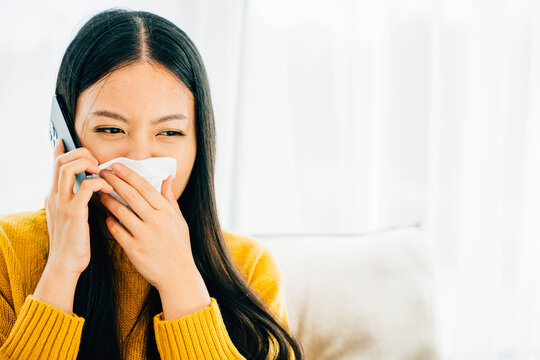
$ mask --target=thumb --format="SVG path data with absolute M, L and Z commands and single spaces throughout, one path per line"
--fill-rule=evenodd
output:
M 176 202 L 176 199 L 174 199 L 174 195 L 172 189 L 172 177 L 173 176 L 169 175 L 162 185 L 162 196 L 166 198 L 169 202 Z
M 175 198 L 172 187 L 173 179 L 171 175 L 169 175 L 169 176 L 164 182 L 162 186 L 162 195 L 166 198 L 173 207 L 178 214 L 183 217 L 176 198 Z

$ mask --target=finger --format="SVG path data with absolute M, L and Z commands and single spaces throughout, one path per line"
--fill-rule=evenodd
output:
M 122 182 L 118 182 L 119 189 L 117 191 L 116 184 L 112 184 L 116 191 L 126 202 L 126 203 L 140 215 L 144 216 L 145 212 L 152 210 L 146 206 L 151 206 L 154 210 L 159 210 L 165 207 L 166 203 L 160 195 L 160 194 L 147 180 L 128 167 L 118 163 L 115 163 L 111 165 L 114 166 L 114 172 L 116 176 Z M 133 197 L 134 202 L 133 207 L 128 198 L 124 197 L 119 191 L 126 191 L 126 197 Z M 136 209 L 137 204 L 136 201 L 144 199 L 143 206 L 140 210 Z M 112 181 L 116 181 L 112 175 Z
M 100 194 L 100 198 L 101 202 L 122 224 L 132 233 L 137 233 L 141 231 L 141 227 L 142 223 L 141 219 L 132 211 L 122 203 L 110 195 L 106 194 Z
M 177 213 L 181 215 L 181 211 L 178 204 L 177 200 L 174 195 L 172 186 L 174 178 L 170 175 L 169 176 L 163 183 L 162 186 L 162 195 L 173 207 Z
M 57 157 L 65 152 L 64 145 L 62 140 L 58 140 L 55 146 L 53 151 L 54 159 L 56 160 Z
M 87 171 L 93 173 L 99 173 L 100 169 L 86 158 L 82 158 L 73 161 L 69 163 L 62 166 L 59 171 L 58 192 L 61 200 L 66 201 L 72 199 L 74 195 L 73 192 L 73 188 L 75 180 L 75 175 L 84 171 Z
M 62 166 L 77 159 L 84 158 L 88 159 L 92 163 L 97 166 L 98 162 L 97 160 L 90 152 L 87 148 L 78 148 L 74 150 L 64 153 L 63 141 L 58 142 L 62 144 L 57 144 L 57 149 L 56 147 L 54 152 L 55 158 L 55 165 L 52 189 L 55 193 L 58 189 L 58 183 L 60 175 L 60 170 Z
M 170 192 L 171 194 L 170 185 L 170 180 L 171 176 L 170 175 L 163 181 L 161 189 L 161 194 L 166 200 L 170 202 L 171 201 L 170 198 L 171 197 Z
M 58 166 L 57 159 L 59 155 L 64 154 L 65 150 L 64 148 L 63 141 L 62 140 L 58 140 L 53 150 L 53 155 L 55 163 L 54 169 L 53 172 L 53 178 L 52 187 L 54 192 L 58 191 L 57 190 L 58 172 Z
M 74 196 L 73 200 L 81 204 L 88 204 L 94 192 L 103 191 L 101 192 L 108 193 L 112 192 L 112 187 L 104 180 L 100 178 L 90 179 L 84 180 Z
M 126 230 L 122 224 L 112 216 L 108 215 L 105 221 L 110 233 L 125 251 L 131 248 L 130 244 L 134 239 L 127 229 Z
M 111 184 L 116 193 L 123 199 L 132 210 L 132 211 L 136 213 L 139 218 L 145 220 L 149 218 L 154 210 L 150 204 L 146 200 L 134 187 L 127 183 L 118 176 L 108 170 L 104 170 L 100 172 L 100 176 L 104 178 L 109 184 Z
M 171 175 L 169 175 L 169 177 L 163 182 L 162 186 L 162 190 L 161 194 L 168 202 L 172 203 L 176 203 L 177 201 L 174 196 L 172 188 L 173 179 Z

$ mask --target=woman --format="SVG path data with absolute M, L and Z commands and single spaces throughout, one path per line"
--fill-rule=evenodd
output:
M 143 359 L 286 359 L 302 357 L 300 346 L 290 334 L 285 308 L 280 272 L 268 250 L 253 239 L 221 230 L 215 204 L 214 185 L 215 131 L 209 87 L 203 63 L 194 45 L 184 32 L 167 20 L 150 13 L 114 9 L 97 14 L 85 24 L 68 47 L 61 64 L 55 94 L 62 99 L 82 146 L 65 154 L 61 141 L 54 149 L 55 167 L 52 188 L 45 200 L 45 208 L 38 211 L 14 214 L 0 218 L 0 356 L 7 359 Z M 101 171 L 97 165 L 121 156 L 136 160 L 166 156 L 175 158 L 178 164 L 176 177 L 165 179 L 160 193 L 135 172 L 124 166 L 111 172 Z M 83 171 L 101 175 L 85 181 L 73 194 L 74 175 Z M 131 210 L 110 195 L 113 190 L 127 202 Z

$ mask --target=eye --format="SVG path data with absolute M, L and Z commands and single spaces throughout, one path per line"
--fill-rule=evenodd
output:
M 100 128 L 95 130 L 96 133 L 100 133 L 103 132 L 109 134 L 117 134 L 116 130 L 121 131 L 123 130 L 117 128 L 113 128 L 109 127 L 111 128 Z M 107 132 L 107 130 L 112 130 L 112 132 Z
M 124 132 L 122 130 L 118 128 L 109 127 L 107 128 L 99 128 L 94 131 L 97 133 L 117 134 L 120 132 Z M 166 133 L 167 137 L 174 136 L 184 136 L 186 135 L 178 131 L 168 130 L 169 131 L 164 131 L 159 134 Z
M 184 136 L 186 135 L 182 133 L 177 131 L 167 130 L 169 131 L 164 131 L 159 134 L 165 133 L 169 134 L 166 136 Z

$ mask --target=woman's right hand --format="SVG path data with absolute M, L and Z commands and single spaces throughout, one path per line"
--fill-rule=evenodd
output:
M 95 174 L 99 174 L 98 162 L 87 148 L 78 148 L 65 154 L 63 142 L 59 141 L 54 149 L 55 165 L 52 187 L 49 194 L 45 198 L 46 216 L 49 235 L 49 249 L 47 265 L 63 272 L 67 272 L 78 276 L 85 270 L 89 263 L 91 254 L 90 249 L 90 240 L 88 218 L 88 204 L 94 192 L 101 191 L 108 193 L 113 191 L 113 187 L 101 178 L 97 178 L 84 180 L 78 189 L 76 194 L 72 193 L 76 174 L 86 171 Z

